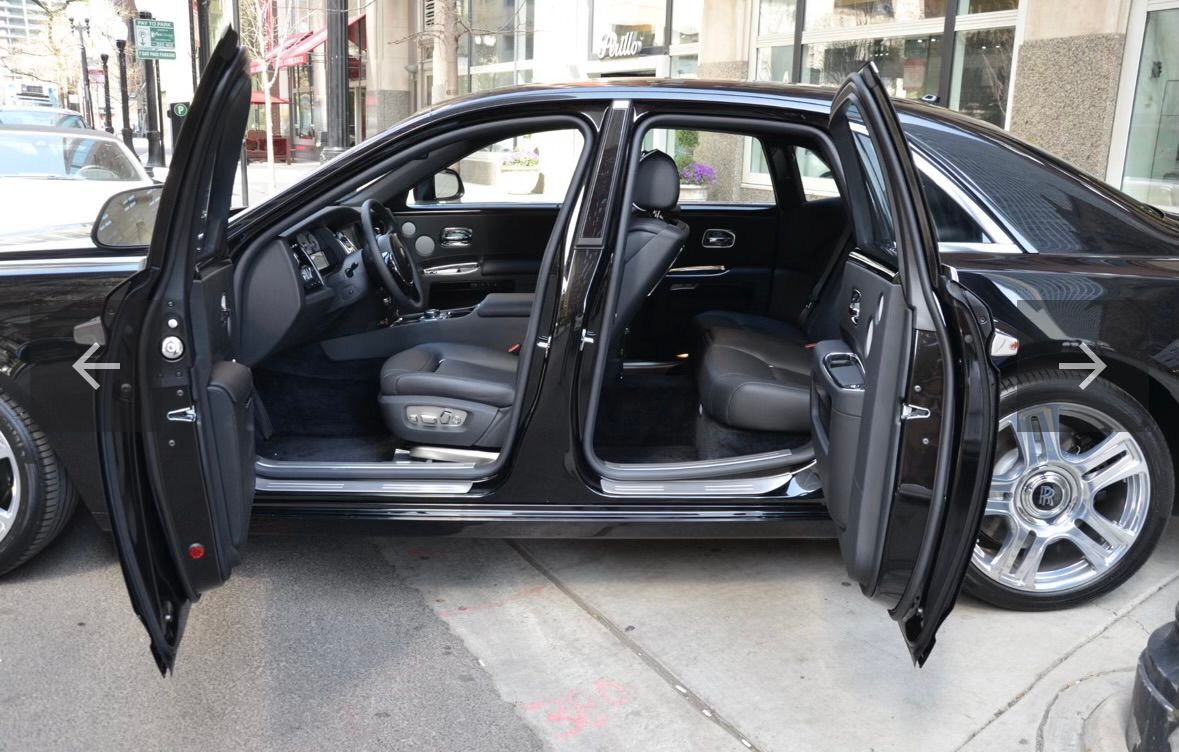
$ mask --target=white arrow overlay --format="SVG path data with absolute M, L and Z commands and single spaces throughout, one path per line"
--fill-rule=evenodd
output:
M 73 367 L 91 387 L 95 390 L 99 389 L 99 384 L 88 371 L 98 369 L 107 370 L 120 368 L 120 363 L 94 362 L 87 362 L 94 353 L 101 345 L 96 342 L 91 344 L 84 354 L 73 364 Z
M 1086 388 L 1104 371 L 1107 366 L 1086 343 L 1082 342 L 1078 344 L 1083 353 L 1092 361 L 1088 363 L 1065 362 L 1059 363 L 1059 368 L 1063 370 L 1080 370 L 1091 369 L 1091 373 L 1084 379 L 1080 382 L 1079 387 L 1082 391 Z

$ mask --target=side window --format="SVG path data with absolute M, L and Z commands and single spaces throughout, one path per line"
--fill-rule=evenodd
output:
M 892 258 L 896 256 L 895 231 L 884 174 L 879 155 L 864 125 L 857 106 L 853 104 L 848 109 L 848 117 L 851 122 L 851 135 L 868 193 L 872 244 L 875 250 L 886 257 Z
M 703 203 L 718 204 L 767 204 L 776 201 L 769 180 L 755 185 L 744 182 L 741 167 L 749 153 L 757 163 L 765 164 L 763 148 L 759 139 L 726 132 L 685 129 L 651 129 L 644 137 L 643 150 L 659 149 L 672 156 L 679 170 L 680 182 L 680 204 Z
M 409 206 L 500 204 L 545 204 L 560 203 L 564 199 L 584 145 L 581 133 L 573 128 L 525 134 L 490 144 L 469 154 L 450 167 L 461 181 L 461 191 L 433 196 L 419 195 L 419 189 L 411 191 L 408 202 Z
M 979 225 L 962 206 L 955 201 L 922 171 L 921 176 L 922 186 L 934 223 L 938 243 L 988 243 L 992 242 Z
M 827 162 L 820 154 L 808 148 L 797 146 L 794 149 L 796 161 L 802 181 L 803 197 L 808 201 L 823 198 L 835 197 L 840 196 L 837 183 Z

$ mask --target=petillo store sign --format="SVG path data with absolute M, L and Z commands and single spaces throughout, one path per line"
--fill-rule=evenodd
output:
M 606 32 L 599 39 L 594 51 L 598 59 L 633 56 L 638 54 L 642 49 L 642 44 L 636 32 L 630 31 L 619 37 L 615 32 Z

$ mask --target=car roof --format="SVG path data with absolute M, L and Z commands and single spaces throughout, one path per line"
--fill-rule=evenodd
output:
M 114 141 L 122 143 L 121 139 L 116 135 L 103 131 L 94 129 L 62 126 L 30 125 L 18 124 L 6 124 L 0 123 L 0 132 L 14 132 L 35 133 L 49 135 L 66 135 L 74 137 L 83 137 Z
M 34 105 L 0 105 L 0 112 L 7 111 L 49 112 L 65 115 L 76 115 L 81 116 L 81 113 L 67 108 L 62 108 Z
M 649 99 L 704 98 L 709 99 L 730 98 L 765 104 L 768 99 L 783 107 L 788 99 L 791 107 L 818 113 L 826 113 L 838 89 L 833 86 L 763 81 L 705 79 L 629 78 L 618 80 L 593 80 L 554 84 L 529 84 L 498 88 L 457 97 L 428 109 L 429 113 L 481 107 L 508 100 L 571 97 L 578 100 Z M 962 129 L 992 133 L 1003 133 L 1002 129 L 985 122 L 938 105 L 894 97 L 893 102 L 900 115 L 931 119 Z

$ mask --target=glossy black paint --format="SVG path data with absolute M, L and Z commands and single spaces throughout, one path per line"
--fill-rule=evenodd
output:
M 1109 240 L 1092 249 L 1108 255 L 964 252 L 944 253 L 942 261 L 957 268 L 962 282 L 992 309 L 1001 328 L 1021 338 L 1022 351 L 1009 368 L 1050 362 L 1075 352 L 1077 341 L 1085 341 L 1127 373 L 1159 386 L 1172 400 L 1179 397 L 1179 223 L 1166 220 L 1066 166 L 1048 160 L 1063 182 L 1099 207 L 1087 209 L 1090 223 L 1107 214 L 1109 228 L 1122 228 L 1129 221 L 1142 230 L 1124 252 L 1109 256 Z M 49 253 L 6 253 L 3 259 L 29 263 L 0 268 L 0 387 L 22 403 L 45 429 L 89 509 L 102 519 L 105 515 L 93 430 L 94 395 L 71 366 L 85 348 L 72 343 L 73 326 L 100 312 L 103 296 L 134 271 L 135 259 L 111 260 L 111 254 L 91 248 Z M 321 196 L 349 183 L 406 144 L 443 128 L 496 120 L 509 112 L 534 115 L 582 112 L 599 124 L 611 117 L 613 101 L 630 102 L 637 113 L 748 114 L 825 127 L 831 93 L 811 88 L 745 82 L 669 81 L 652 83 L 535 86 L 464 98 L 412 117 L 328 163 L 305 180 L 265 202 L 240 213 L 230 225 L 230 242 L 241 248 L 285 224 Z M 519 461 L 480 490 L 518 503 L 594 505 L 611 502 L 594 489 L 574 437 L 579 428 L 567 396 L 585 387 L 575 381 L 581 357 L 579 334 L 586 308 L 598 305 L 603 257 L 593 242 L 580 243 L 556 268 L 568 292 L 546 309 L 542 329 L 552 336 L 547 354 L 538 351 L 534 379 L 541 389 L 527 411 L 527 426 L 515 448 Z M 947 111 L 898 101 L 902 124 L 943 129 L 995 149 L 1018 149 L 1038 154 L 1000 131 Z M 289 520 L 303 514 L 299 498 L 267 495 L 259 498 L 259 516 Z M 700 535 L 696 523 L 663 522 L 660 534 Z M 357 513 L 357 500 L 345 498 L 326 503 L 347 518 Z M 994 210 L 995 203 L 976 190 L 966 174 L 962 185 L 978 202 Z M 922 153 L 939 160 L 912 130 L 906 134 Z M 1041 311 L 1028 312 L 1012 299 L 1042 302 Z M 453 524 L 490 532 L 489 523 L 473 520 Z M 715 525 L 709 534 L 723 534 L 728 523 Z M 41 262 L 49 257 L 59 259 L 51 270 Z M 821 506 L 814 506 L 814 519 L 823 520 Z M 307 511 L 317 524 L 323 513 Z M 537 521 L 530 526 L 559 526 Z

